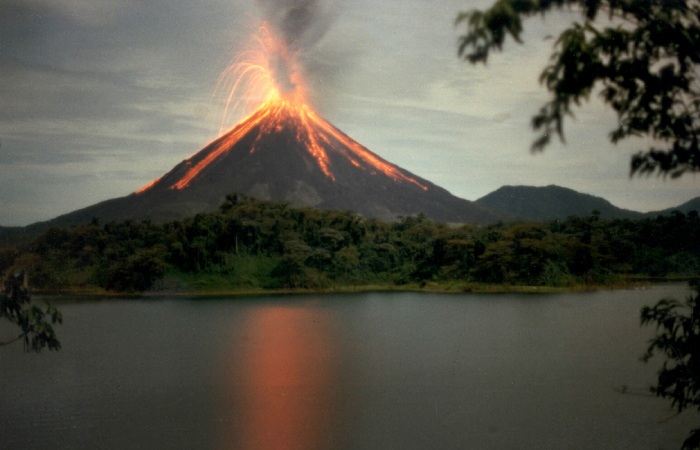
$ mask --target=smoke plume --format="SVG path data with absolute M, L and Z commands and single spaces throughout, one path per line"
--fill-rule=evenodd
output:
M 330 26 L 331 21 L 326 2 L 322 0 L 258 0 L 258 5 L 265 19 L 274 27 L 276 32 L 283 38 L 290 49 L 301 51 L 308 51 L 324 36 Z
M 302 65 L 303 77 L 307 80 L 313 104 L 322 109 L 331 105 L 335 81 L 347 69 L 348 59 L 337 58 L 337 49 L 330 49 L 320 43 L 331 28 L 334 22 L 336 8 L 333 7 L 332 0 L 256 0 L 263 19 L 269 23 L 277 36 L 285 40 L 288 49 L 295 54 L 297 61 Z

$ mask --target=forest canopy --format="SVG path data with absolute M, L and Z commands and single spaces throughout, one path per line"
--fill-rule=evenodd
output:
M 440 224 L 421 216 L 405 217 L 393 223 L 364 218 L 352 212 L 295 208 L 281 202 L 264 201 L 230 195 L 219 211 L 165 224 L 129 221 L 50 229 L 23 246 L 0 249 L 1 271 L 26 269 L 35 288 L 97 287 L 114 292 L 138 292 L 150 290 L 192 290 L 219 288 L 224 290 L 287 289 L 327 289 L 352 286 L 398 286 L 437 283 L 468 289 L 470 284 L 481 283 L 520 286 L 568 286 L 615 283 L 629 276 L 693 276 L 700 273 L 700 220 L 696 211 L 640 220 L 604 220 L 597 214 L 544 223 L 526 222 L 503 223 L 484 227 Z

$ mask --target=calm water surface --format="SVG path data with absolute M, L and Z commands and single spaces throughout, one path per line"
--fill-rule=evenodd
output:
M 211 300 L 53 300 L 64 313 L 64 324 L 58 328 L 63 347 L 59 353 L 23 354 L 20 345 L 0 348 L 0 447 L 4 449 L 187 448 L 228 449 L 677 449 L 698 418 L 690 414 L 674 417 L 668 403 L 647 394 L 660 360 L 645 364 L 638 361 L 653 330 L 639 327 L 639 309 L 669 295 L 681 299 L 688 294 L 686 286 L 676 285 L 637 291 L 536 295 L 381 293 L 349 295 L 264 297 Z M 10 330 L 0 327 L 0 338 Z

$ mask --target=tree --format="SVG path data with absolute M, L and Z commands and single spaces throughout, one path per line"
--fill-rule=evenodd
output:
M 658 174 L 678 177 L 688 172 L 700 172 L 700 71 L 700 0 L 497 0 L 488 10 L 473 10 L 459 14 L 455 23 L 466 25 L 466 32 L 460 37 L 459 56 L 474 64 L 486 63 L 491 51 L 501 51 L 508 36 L 518 43 L 522 42 L 523 20 L 532 16 L 549 14 L 556 9 L 567 7 L 580 14 L 581 19 L 562 32 L 556 40 L 549 62 L 540 75 L 540 82 L 550 94 L 550 98 L 532 118 L 532 126 L 539 134 L 531 146 L 533 151 L 543 151 L 554 134 L 564 141 L 564 118 L 573 115 L 572 110 L 596 91 L 617 116 L 619 122 L 609 135 L 613 143 L 635 136 L 651 137 L 656 145 L 633 155 L 629 174 Z M 697 297 L 688 299 L 685 305 L 666 299 L 642 310 L 642 323 L 656 323 L 659 334 L 651 342 L 646 355 L 647 360 L 656 350 L 668 357 L 659 373 L 654 392 L 664 398 L 669 398 L 679 411 L 692 407 L 700 408 L 700 340 L 700 284 L 692 284 L 698 293 Z M 692 431 L 683 449 L 700 448 L 700 429 Z
M 26 275 L 23 271 L 8 277 L 4 282 L 3 290 L 0 294 L 0 319 L 5 319 L 19 327 L 21 331 L 18 336 L 8 341 L 0 342 L 0 346 L 22 340 L 26 351 L 40 352 L 44 348 L 51 350 L 59 350 L 61 345 L 56 337 L 52 325 L 62 322 L 61 312 L 47 304 L 45 309 L 32 305 L 26 284 Z
M 459 14 L 455 23 L 466 25 L 466 32 L 460 37 L 459 56 L 472 63 L 486 63 L 491 52 L 501 50 L 508 36 L 517 42 L 522 43 L 523 19 L 537 15 L 546 15 L 556 9 L 567 7 L 580 13 L 581 19 L 562 32 L 556 41 L 549 62 L 540 75 L 540 81 L 552 96 L 532 119 L 532 127 L 540 133 L 532 145 L 532 151 L 544 150 L 554 134 L 564 141 L 563 123 L 566 116 L 572 116 L 572 109 L 598 90 L 604 102 L 616 112 L 618 119 L 617 127 L 610 132 L 612 143 L 634 136 L 652 137 L 656 145 L 633 155 L 630 175 L 657 173 L 673 177 L 700 170 L 700 74 L 697 69 L 700 62 L 700 0 L 497 0 L 488 10 L 473 10 Z
M 165 251 L 161 246 L 153 246 L 155 247 L 136 250 L 134 254 L 126 258 L 114 262 L 107 266 L 102 283 L 104 288 L 120 292 L 137 292 L 147 290 L 153 286 L 154 282 L 163 276 L 165 269 L 164 255 Z
M 689 408 L 694 408 L 700 411 L 700 281 L 690 283 L 697 295 L 690 295 L 684 303 L 671 299 L 663 299 L 652 307 L 644 307 L 641 312 L 641 324 L 655 324 L 658 335 L 651 339 L 643 360 L 648 360 L 657 352 L 666 357 L 658 378 L 658 384 L 651 389 L 657 396 L 670 399 L 679 413 Z M 693 430 L 683 444 L 683 449 L 700 449 L 700 428 Z

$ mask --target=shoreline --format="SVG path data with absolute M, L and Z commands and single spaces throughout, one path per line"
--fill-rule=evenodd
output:
M 156 290 L 141 292 L 114 292 L 95 287 L 68 287 L 53 289 L 42 289 L 30 290 L 31 296 L 50 297 L 62 297 L 111 299 L 122 298 L 147 299 L 174 298 L 191 298 L 198 299 L 255 296 L 330 295 L 337 294 L 397 292 L 452 293 L 456 294 L 473 293 L 497 293 L 538 294 L 643 289 L 657 284 L 689 282 L 689 278 L 682 277 L 647 278 L 630 278 L 619 282 L 606 284 L 584 284 L 558 287 L 548 286 L 505 285 L 472 283 L 455 284 L 434 282 L 425 284 L 387 285 L 371 285 L 341 286 L 313 289 L 273 289 L 251 288 L 230 289 L 204 288 L 185 290 Z

